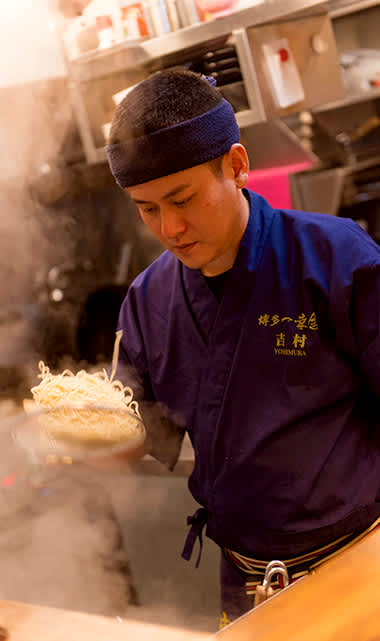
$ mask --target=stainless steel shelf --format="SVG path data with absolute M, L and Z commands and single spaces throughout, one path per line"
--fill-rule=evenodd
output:
M 333 19 L 341 17 L 380 5 L 379 0 L 328 0 L 328 9 L 331 19 Z
M 321 112 L 332 110 L 344 107 L 363 102 L 380 98 L 380 89 L 375 89 L 373 90 L 356 94 L 347 94 L 346 97 L 341 100 L 336 101 L 328 103 L 314 107 L 311 111 L 316 113 Z
M 99 146 L 101 139 L 97 140 L 97 147 L 87 111 L 92 89 L 90 82 L 94 80 L 95 91 L 105 77 L 120 73 L 120 78 L 110 79 L 110 87 L 115 79 L 116 84 L 124 82 L 124 72 L 131 86 L 156 69 L 179 64 L 195 55 L 199 56 L 208 51 L 229 44 L 234 44 L 239 60 L 247 99 L 248 109 L 235 113 L 240 127 L 247 127 L 270 118 L 276 110 L 268 97 L 268 112 L 265 108 L 256 67 L 253 60 L 252 49 L 255 45 L 247 35 L 251 27 L 276 28 L 281 33 L 281 23 L 294 22 L 293 31 L 297 29 L 297 22 L 307 18 L 313 24 L 328 24 L 328 4 L 326 0 L 251 0 L 251 6 L 222 18 L 194 25 L 159 37 L 133 43 L 125 41 L 106 49 L 96 50 L 83 54 L 74 60 L 68 61 L 69 85 L 73 106 L 88 164 L 102 163 L 106 160 L 105 149 Z M 334 89 L 324 93 L 332 99 L 339 97 L 343 92 L 337 90 L 334 83 Z M 316 103 L 315 97 L 309 85 L 309 104 Z M 328 28 L 324 33 L 327 39 L 332 37 Z M 100 119 L 97 115 L 96 124 L 98 128 Z
M 327 4 L 325 0 L 292 0 L 291 4 L 288 0 L 252 0 L 252 6 L 218 19 L 193 25 L 176 31 L 143 41 L 132 46 L 126 41 L 105 49 L 91 51 L 69 61 L 69 72 L 72 79 L 78 81 L 86 81 L 106 74 L 143 66 L 157 59 L 172 55 L 181 51 L 197 48 L 204 44 L 228 37 L 231 32 L 244 26 L 248 27 L 278 21 L 298 14 L 302 15 L 322 6 L 326 12 Z

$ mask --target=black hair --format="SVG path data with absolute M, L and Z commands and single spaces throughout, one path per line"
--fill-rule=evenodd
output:
M 199 74 L 183 69 L 172 69 L 154 73 L 134 87 L 126 96 L 117 107 L 112 123 L 109 139 L 109 144 L 116 144 L 140 136 L 150 134 L 160 129 L 168 127 L 190 119 L 208 111 L 217 106 L 222 99 L 220 92 L 203 77 Z

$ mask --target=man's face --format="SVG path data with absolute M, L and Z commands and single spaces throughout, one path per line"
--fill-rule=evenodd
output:
M 248 217 L 248 205 L 237 184 L 233 171 L 225 155 L 222 160 L 221 175 L 215 175 L 208 163 L 204 164 L 139 185 L 131 187 L 126 190 L 136 203 L 143 221 L 164 246 L 189 268 L 200 269 L 207 275 L 215 275 L 224 271 L 231 266 L 229 259 L 232 254 L 234 260 Z

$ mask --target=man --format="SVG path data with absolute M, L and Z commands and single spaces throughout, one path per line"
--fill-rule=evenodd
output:
M 158 402 L 168 417 L 149 434 L 151 453 L 172 468 L 175 464 L 184 430 L 188 432 L 195 451 L 195 467 L 188 484 L 192 494 L 202 507 L 188 520 L 191 526 L 183 556 L 189 559 L 197 535 L 201 542 L 202 528 L 222 549 L 221 578 L 223 620 L 232 620 L 253 606 L 251 597 L 267 563 L 274 558 L 285 561 L 292 581 L 335 551 L 377 526 L 380 514 L 379 341 L 380 253 L 378 246 L 353 221 L 320 214 L 275 210 L 261 197 L 245 189 L 249 165 L 232 108 L 206 78 L 182 70 L 155 73 L 134 88 L 117 108 L 107 149 L 110 166 L 116 180 L 136 203 L 142 219 L 168 250 L 135 280 L 121 309 L 119 325 L 123 332 L 119 365 L 132 366 L 140 376 L 145 402 Z M 151 419 L 141 406 L 149 433 Z

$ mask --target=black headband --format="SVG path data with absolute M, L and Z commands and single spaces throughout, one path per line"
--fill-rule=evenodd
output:
M 221 156 L 228 151 L 233 144 L 240 141 L 240 132 L 231 103 L 223 98 L 217 106 L 206 112 L 191 119 L 157 131 L 152 134 L 130 139 L 126 142 L 107 146 L 106 151 L 111 171 L 121 189 L 146 182 L 202 164 Z

